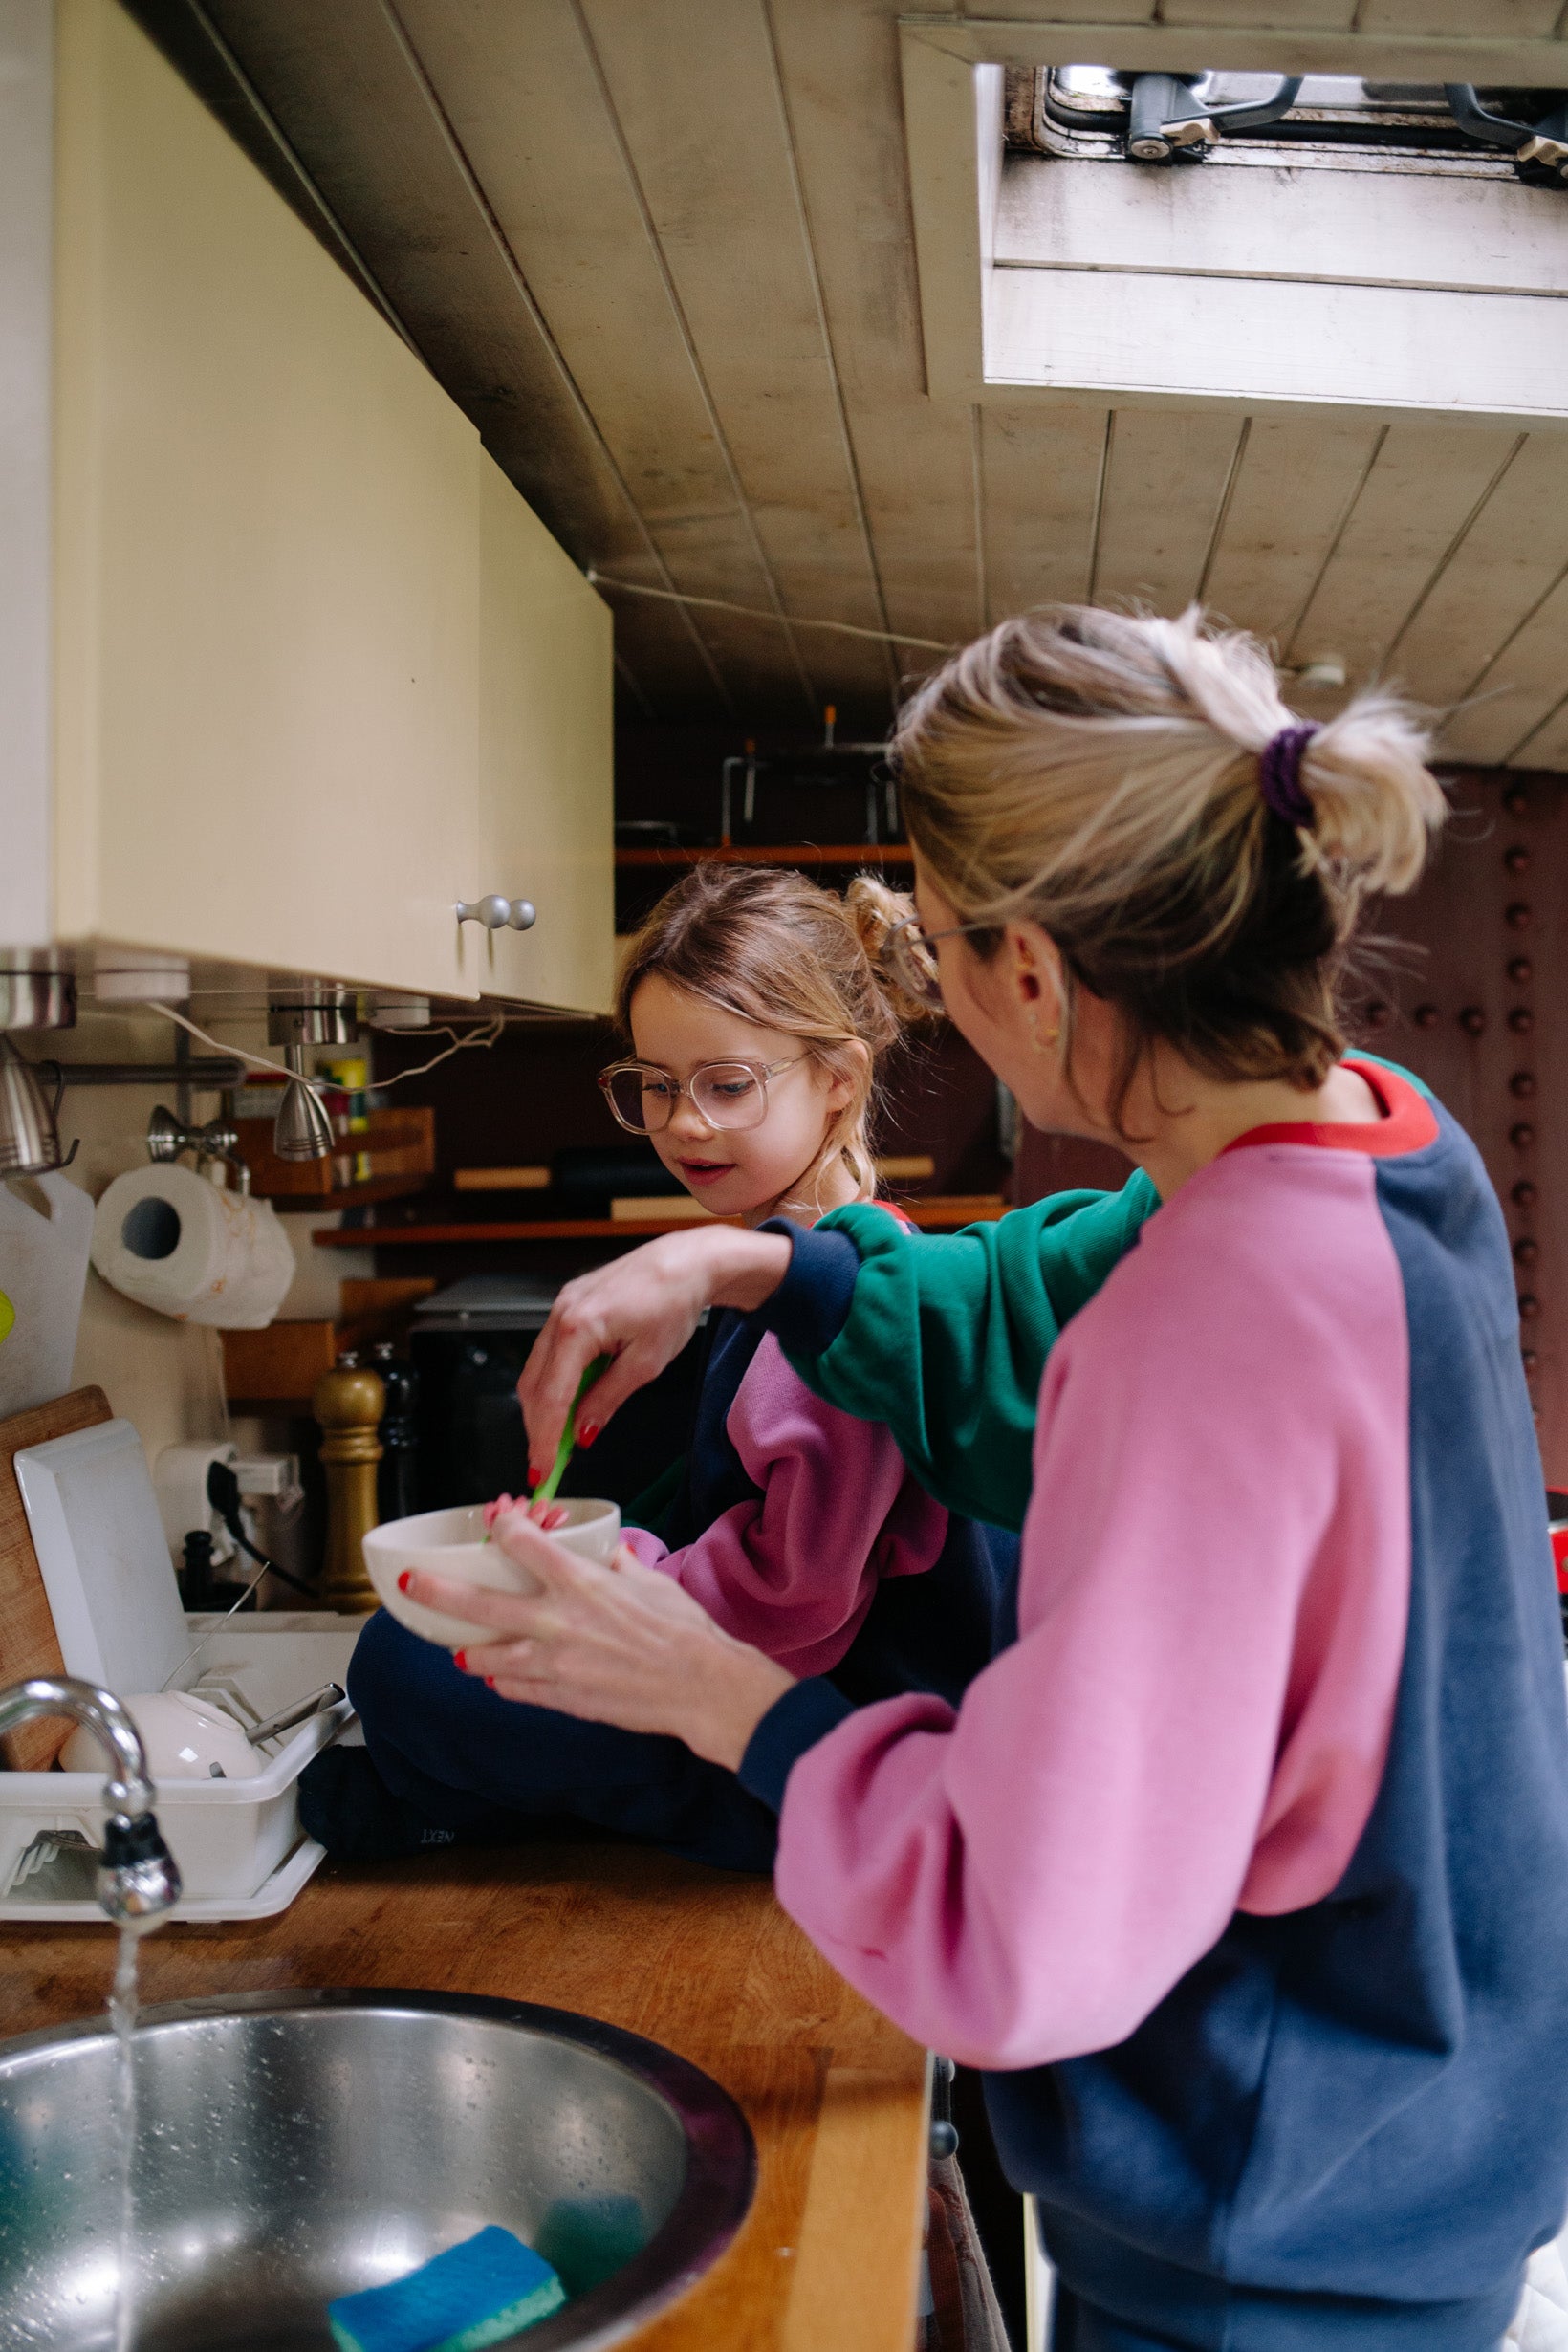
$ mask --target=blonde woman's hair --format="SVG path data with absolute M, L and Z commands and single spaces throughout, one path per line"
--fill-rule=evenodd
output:
M 1264 799 L 1259 755 L 1295 720 L 1269 655 L 1252 637 L 1215 627 L 1196 606 L 1175 621 L 1094 607 L 1053 606 L 1004 622 L 950 658 L 908 700 L 894 733 L 893 757 L 908 831 L 961 920 L 994 926 L 970 938 L 982 956 L 994 953 L 1007 919 L 1033 918 L 1061 950 L 1069 986 L 1061 1049 L 1070 1078 L 1073 991 L 1079 986 L 1118 1007 L 1124 1037 L 1109 1105 L 1120 1133 L 1129 1088 L 1157 1040 L 1222 1079 L 1281 1078 L 1305 1090 L 1318 1085 L 1345 1049 L 1337 999 L 1351 934 L 1366 893 L 1408 891 L 1448 812 L 1426 763 L 1427 732 L 1393 692 L 1363 692 L 1304 742 L 1297 777 L 1311 822 L 1295 825 Z
M 657 975 L 692 995 L 747 1020 L 798 1038 L 822 1069 L 852 1083 L 850 1097 L 803 1181 L 817 1184 L 836 1154 L 840 1154 L 862 1200 L 876 1192 L 869 1127 L 878 1098 L 878 1062 L 926 1009 L 902 994 L 879 968 L 880 953 L 892 928 L 914 915 L 913 902 L 868 876 L 856 877 L 842 899 L 792 869 L 757 869 L 710 862 L 700 864 L 657 904 L 630 943 L 616 991 L 615 1017 L 629 1041 L 632 1001 L 644 979 Z

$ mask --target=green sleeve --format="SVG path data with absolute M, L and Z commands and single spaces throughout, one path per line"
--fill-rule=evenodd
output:
M 949 1236 L 911 1234 L 880 1208 L 862 1203 L 832 1212 L 817 1230 L 846 1233 L 862 1261 L 844 1323 L 823 1354 L 789 1358 L 805 1383 L 831 1405 L 890 1428 L 913 1472 L 937 1499 L 959 1513 L 1008 1528 L 1021 1527 L 1032 1485 L 1032 1449 L 1038 1391 L 1048 1352 L 1067 1321 L 1097 1292 L 1160 1202 L 1152 1182 L 1138 1170 L 1120 1193 L 1062 1193 Z
M 890 1427 L 907 1463 L 929 1492 L 949 1508 L 992 1524 L 1018 1529 L 1029 1501 L 1037 1393 L 1049 1350 L 1067 1322 L 1100 1288 L 1160 1202 L 1150 1178 L 1137 1170 L 1120 1192 L 1069 1191 L 949 1236 L 911 1234 L 873 1204 L 860 1204 L 832 1212 L 816 1230 L 846 1234 L 861 1261 L 845 1318 L 830 1344 L 818 1355 L 785 1350 L 803 1382 L 831 1405 Z M 1414 1074 L 1358 1049 L 1360 1057 L 1392 1069 L 1426 1093 Z

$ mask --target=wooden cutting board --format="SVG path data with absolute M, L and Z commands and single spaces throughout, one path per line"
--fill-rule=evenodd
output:
M 113 1418 L 103 1390 L 92 1385 L 68 1394 L 45 1405 L 0 1421 L 0 1688 L 34 1676 L 62 1674 L 63 1662 L 14 1470 L 15 1453 Z M 12 1770 L 42 1771 L 52 1765 L 74 1727 L 68 1718 L 50 1716 L 26 1725 L 0 1743 L 4 1763 Z

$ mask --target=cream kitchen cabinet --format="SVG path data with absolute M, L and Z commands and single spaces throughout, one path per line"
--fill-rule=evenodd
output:
M 610 613 L 489 456 L 480 456 L 481 626 L 479 756 L 480 887 L 534 904 L 538 919 L 531 930 L 463 926 L 466 982 L 478 991 L 543 1003 L 607 1010 L 613 985 L 612 644 Z
M 198 958 L 471 998 L 482 991 L 592 1009 L 606 1002 L 612 951 L 609 618 L 600 601 L 482 450 L 474 429 L 381 315 L 351 284 L 114 0 L 58 0 L 54 11 L 52 312 L 49 359 L 52 745 L 48 748 L 46 929 L 54 943 L 122 942 Z M 455 921 L 454 904 L 493 890 L 534 901 L 535 930 L 496 936 Z M 0 0 L 13 32 L 29 0 Z

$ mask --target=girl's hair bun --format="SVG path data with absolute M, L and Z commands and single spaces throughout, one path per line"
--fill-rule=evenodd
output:
M 871 968 L 873 979 L 884 1002 L 893 1024 L 906 1028 L 934 1017 L 934 1007 L 904 990 L 882 960 L 889 938 L 903 925 L 919 919 L 912 896 L 893 890 L 874 875 L 860 874 L 850 882 L 845 899 L 846 910 Z

